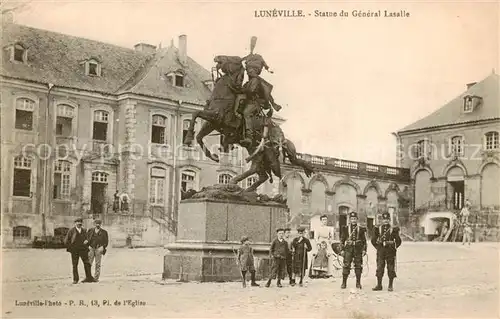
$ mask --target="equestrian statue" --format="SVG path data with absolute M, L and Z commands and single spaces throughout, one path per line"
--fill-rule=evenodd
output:
M 273 86 L 259 76 L 264 68 L 272 73 L 262 56 L 254 53 L 257 37 L 251 37 L 251 53 L 245 57 L 219 55 L 214 58 L 216 65 L 212 70 L 214 85 L 212 93 L 203 110 L 194 113 L 184 142 L 191 143 L 194 138 L 194 128 L 197 117 L 205 120 L 195 138 L 206 156 L 214 161 L 219 162 L 219 157 L 211 152 L 203 142 L 204 137 L 217 130 L 222 136 L 222 149 L 227 150 L 234 145 L 240 145 L 248 151 L 249 156 L 245 160 L 252 163 L 250 169 L 232 178 L 229 183 L 236 184 L 250 176 L 257 174 L 259 179 L 245 190 L 249 192 L 254 191 L 268 179 L 272 182 L 273 173 L 278 179 L 282 178 L 279 157 L 281 151 L 284 162 L 287 157 L 291 164 L 302 167 L 308 177 L 314 173 L 312 165 L 308 162 L 298 158 L 294 144 L 286 138 L 280 127 L 272 121 L 273 111 L 279 111 L 282 107 L 276 103 L 271 94 Z M 245 71 L 248 78 L 247 82 L 243 84 Z

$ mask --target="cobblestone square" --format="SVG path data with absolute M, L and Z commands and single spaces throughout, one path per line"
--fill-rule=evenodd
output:
M 469 247 L 453 243 L 403 243 L 398 255 L 397 274 L 394 291 L 371 292 L 375 281 L 375 251 L 369 250 L 369 272 L 363 278 L 363 290 L 354 289 L 354 278 L 348 282 L 348 289 L 340 290 L 340 278 L 307 280 L 305 287 L 289 287 L 286 281 L 281 289 L 272 284 L 271 288 L 257 287 L 242 289 L 240 282 L 216 283 L 182 283 L 161 280 L 163 249 L 111 249 L 103 261 L 103 273 L 100 283 L 71 285 L 71 265 L 69 255 L 63 250 L 5 250 L 4 255 L 2 316 L 6 318 L 31 318 L 164 317 L 233 317 L 370 318 L 498 318 L 498 245 L 493 243 L 479 243 Z M 23 302 L 36 300 L 53 302 L 54 306 L 23 306 Z

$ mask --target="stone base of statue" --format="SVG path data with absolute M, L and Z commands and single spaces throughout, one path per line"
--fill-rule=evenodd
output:
M 215 185 L 203 189 L 198 193 L 190 194 L 190 198 L 182 200 L 179 207 L 177 234 L 175 243 L 167 245 L 169 252 L 164 258 L 163 279 L 177 279 L 183 281 L 196 281 L 207 282 L 241 280 L 241 275 L 236 256 L 241 243 L 241 236 L 250 236 L 254 252 L 254 263 L 258 280 L 269 276 L 270 269 L 269 250 L 270 244 L 276 235 L 275 230 L 286 225 L 288 218 L 288 208 L 279 196 L 272 199 L 264 195 L 259 195 L 255 193 L 244 193 L 238 185 Z

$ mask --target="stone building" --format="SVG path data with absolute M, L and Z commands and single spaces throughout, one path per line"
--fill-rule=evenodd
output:
M 186 35 L 179 36 L 178 46 L 158 47 L 140 42 L 132 49 L 20 25 L 6 19 L 3 23 L 3 39 L 1 78 L 1 199 L 2 237 L 5 246 L 31 245 L 35 237 L 54 236 L 60 239 L 73 224 L 74 216 L 84 216 L 89 227 L 93 218 L 103 218 L 104 227 L 109 230 L 113 245 L 162 245 L 175 238 L 178 205 L 184 191 L 218 183 L 227 183 L 231 177 L 246 169 L 243 149 L 237 148 L 227 153 L 220 153 L 221 161 L 216 163 L 205 157 L 196 145 L 183 145 L 183 138 L 192 113 L 203 108 L 213 85 L 211 74 L 188 56 Z M 409 182 L 407 170 L 402 169 L 314 156 L 303 154 L 303 158 L 312 160 L 319 173 L 309 181 L 294 167 L 285 163 L 283 179 L 272 184 L 266 183 L 259 188 L 259 192 L 270 194 L 282 193 L 287 195 L 291 214 L 295 222 L 302 218 L 327 213 L 335 224 L 342 221 L 349 210 L 361 211 L 366 221 L 382 208 L 400 214 L 398 199 Z M 216 135 L 205 138 L 208 146 L 218 152 L 220 137 Z M 251 177 L 240 185 L 246 186 L 255 180 Z M 284 119 L 274 118 L 279 125 Z
M 410 169 L 412 194 L 411 208 L 415 213 L 416 222 L 427 236 L 433 236 L 444 221 L 452 226 L 454 215 L 462 209 L 467 200 L 470 204 L 472 213 L 476 213 L 477 223 L 487 225 L 491 228 L 498 228 L 498 215 L 500 203 L 500 173 L 499 144 L 500 122 L 499 77 L 494 72 L 481 81 L 468 84 L 464 92 L 431 114 L 419 120 L 396 133 L 399 147 L 398 166 Z

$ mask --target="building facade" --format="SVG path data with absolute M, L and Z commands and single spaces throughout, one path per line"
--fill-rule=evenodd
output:
M 110 235 L 113 245 L 161 245 L 175 239 L 178 206 L 184 191 L 218 183 L 225 183 L 247 168 L 242 149 L 237 147 L 226 153 L 220 152 L 221 162 L 216 163 L 205 157 L 196 145 L 184 145 L 183 141 L 193 112 L 202 109 L 210 95 L 213 84 L 211 73 L 187 56 L 187 36 L 179 36 L 177 48 L 173 45 L 163 48 L 141 43 L 130 49 L 90 40 L 24 26 L 5 20 L 3 24 L 3 40 L 1 78 L 1 183 L 1 210 L 3 243 L 7 246 L 31 245 L 35 237 L 55 236 L 61 239 L 72 225 L 75 216 L 85 216 L 89 226 L 93 218 L 101 218 Z M 371 219 L 377 210 L 390 207 L 393 213 L 399 211 L 398 197 L 409 184 L 408 170 L 307 155 L 303 154 L 304 159 L 311 159 L 320 173 L 308 180 L 294 167 L 285 163 L 283 180 L 260 186 L 259 192 L 270 194 L 286 193 L 292 218 L 328 213 L 336 224 L 350 210 L 361 211 Z M 219 152 L 220 135 L 206 137 L 206 144 L 215 152 Z M 254 181 L 252 177 L 242 183 L 243 188 Z M 203 125 L 201 121 L 196 124 L 196 131 Z M 274 118 L 279 125 L 284 119 Z
M 410 169 L 412 196 L 412 210 L 420 228 L 426 236 L 433 236 L 444 221 L 451 227 L 455 216 L 466 204 L 471 206 L 471 211 L 474 215 L 474 221 L 488 228 L 490 232 L 498 233 L 498 213 L 500 209 L 500 178 L 499 143 L 500 121 L 499 84 L 498 74 L 493 73 L 480 82 L 468 84 L 464 92 L 428 116 L 408 126 L 396 133 L 399 147 L 398 166 Z

